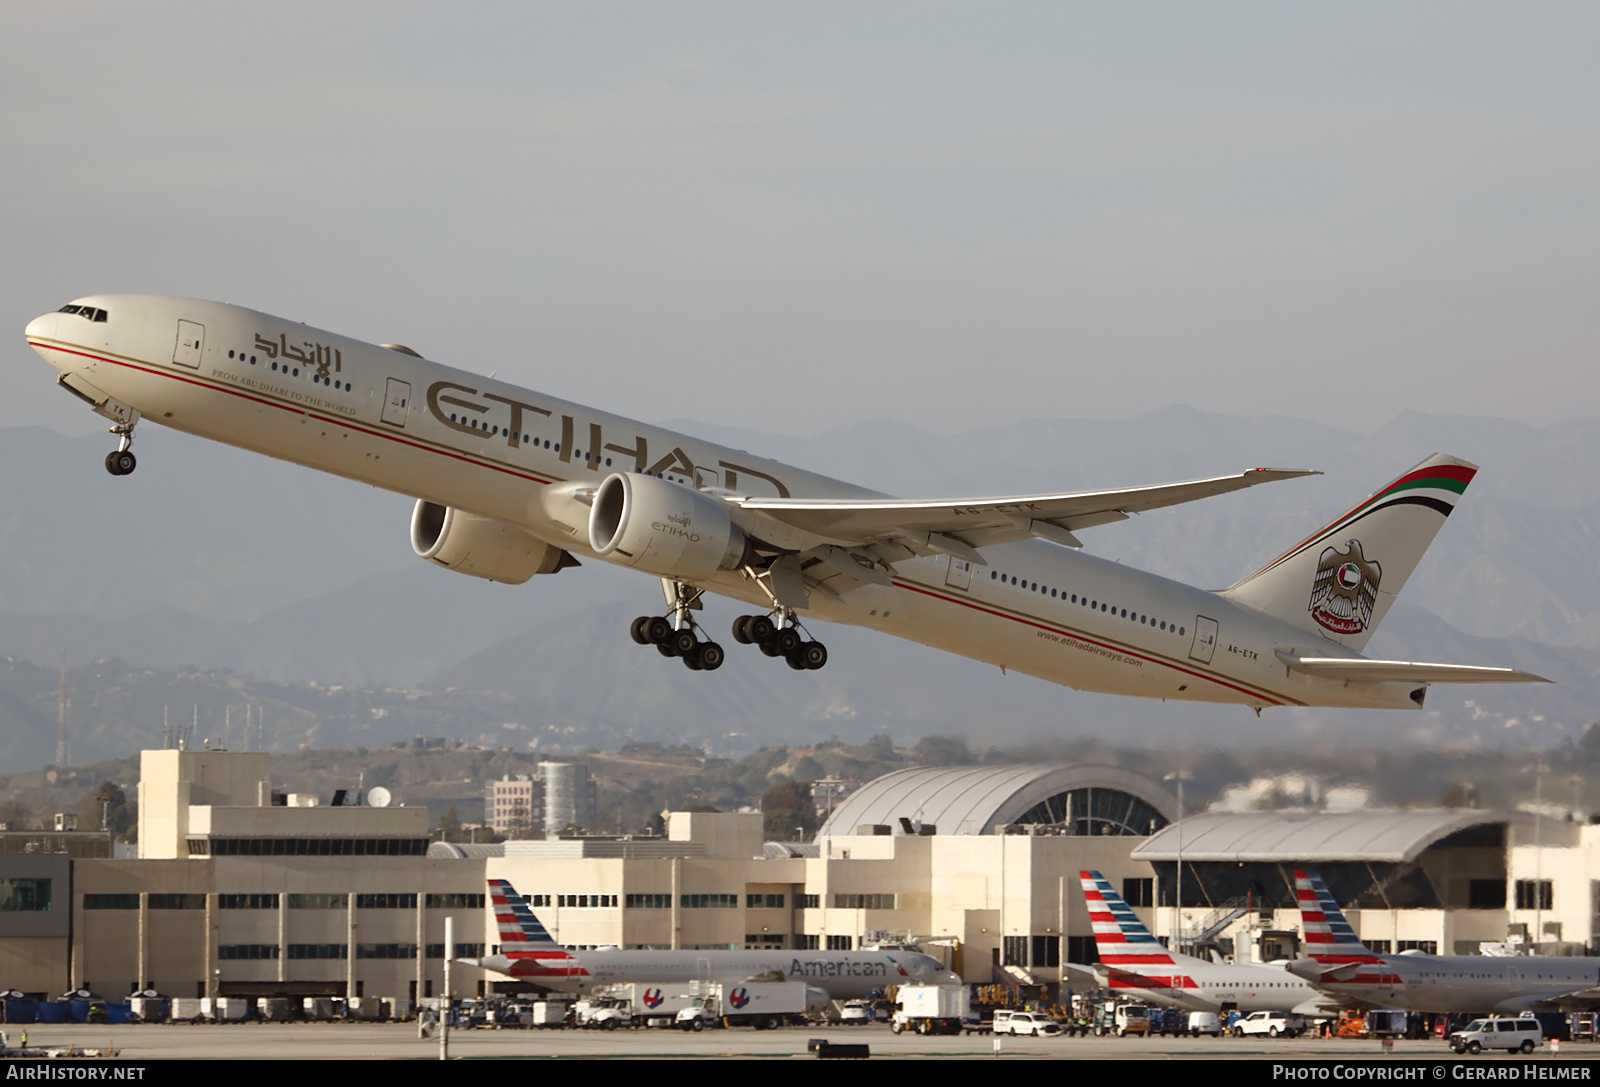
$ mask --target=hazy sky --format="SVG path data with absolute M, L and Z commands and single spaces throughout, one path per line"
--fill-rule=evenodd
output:
M 1176 402 L 1218 411 L 1299 415 L 1365 430 L 1407 408 L 1541 421 L 1595 413 L 1600 243 L 1600 7 L 1592 3 L 751 4 L 49 3 L 0 5 L 0 324 L 10 330 L 0 365 L 0 426 L 36 422 L 79 433 L 103 424 L 60 390 L 21 338 L 27 319 L 81 294 L 113 290 L 228 299 L 369 340 L 398 340 L 436 358 L 640 418 L 695 417 L 801 434 L 884 415 L 947 431 L 1029 417 L 1124 417 Z

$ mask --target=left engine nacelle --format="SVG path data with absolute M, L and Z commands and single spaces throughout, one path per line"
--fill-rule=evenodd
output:
M 606 478 L 595 492 L 588 525 L 590 546 L 603 558 L 614 554 L 625 564 L 660 576 L 692 581 L 708 578 L 720 570 L 735 570 L 745 561 L 749 543 L 743 531 L 733 524 L 727 509 L 716 500 L 690 488 L 654 476 L 616 473 Z
M 492 581 L 521 584 L 536 574 L 548 574 L 579 563 L 565 551 L 547 544 L 510 525 L 453 508 L 419 500 L 414 509 L 411 525 L 411 543 L 416 554 L 423 559 L 451 570 Z

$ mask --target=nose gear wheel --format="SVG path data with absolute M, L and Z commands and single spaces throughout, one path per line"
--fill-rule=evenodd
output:
M 108 454 L 105 460 L 106 471 L 115 476 L 124 476 L 132 473 L 136 469 L 137 459 L 130 449 L 134 425 L 120 423 L 110 429 L 110 433 L 119 437 L 118 449 Z

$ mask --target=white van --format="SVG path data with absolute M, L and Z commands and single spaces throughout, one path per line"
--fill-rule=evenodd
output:
M 1476 1054 L 1485 1049 L 1503 1049 L 1512 1053 L 1531 1053 L 1543 1043 L 1542 1029 L 1538 1020 L 1530 1016 L 1514 1018 L 1495 1017 L 1474 1020 L 1461 1030 L 1452 1032 L 1446 1042 L 1456 1054 L 1468 1053 Z

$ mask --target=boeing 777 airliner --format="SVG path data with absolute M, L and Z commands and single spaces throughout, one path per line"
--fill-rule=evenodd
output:
M 702 592 L 714 592 L 755 607 L 733 623 L 733 638 L 799 670 L 822 667 L 828 652 L 803 626 L 809 618 L 863 626 L 1080 689 L 1146 697 L 1272 706 L 1421 707 L 1429 683 L 1541 681 L 1513 669 L 1367 659 L 1360 652 L 1474 475 L 1476 467 L 1451 456 L 1432 456 L 1227 591 L 1207 591 L 1082 554 L 1077 533 L 1145 511 L 1312 473 L 1261 468 L 1211 479 L 1100 492 L 899 499 L 431 361 L 398 344 L 372 345 L 233 305 L 169 297 L 109 295 L 81 298 L 28 324 L 27 341 L 58 372 L 58 383 L 112 422 L 119 444 L 105 462 L 115 476 L 134 471 L 133 432 L 144 420 L 416 497 L 410 528 L 413 548 L 426 561 L 477 577 L 516 584 L 578 565 L 578 557 L 623 565 L 662 579 L 667 607 L 632 622 L 632 638 L 699 671 L 719 668 L 725 652 L 695 621 Z

